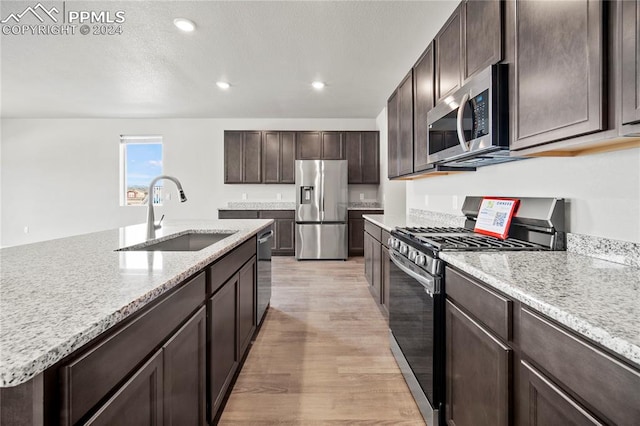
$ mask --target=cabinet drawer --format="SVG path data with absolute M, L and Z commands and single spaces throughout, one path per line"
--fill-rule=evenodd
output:
M 387 231 L 382 229 L 381 232 L 381 242 L 383 245 L 383 246 L 388 248 L 388 241 L 390 237 L 390 233 Z
M 259 217 L 262 219 L 295 219 L 295 210 L 263 210 L 259 212 Z
M 616 424 L 623 425 L 640 424 L 640 373 L 623 364 L 594 346 L 562 329 L 539 315 L 527 309 L 522 309 L 520 321 L 523 354 L 545 370 L 586 403 Z
M 259 219 L 259 212 L 251 210 L 218 210 L 218 219 Z
M 375 225 L 370 222 L 365 220 L 365 225 L 364 223 L 365 231 L 368 233 L 377 240 L 380 241 L 381 237 L 381 228 Z
M 152 308 L 143 313 L 80 356 L 62 367 L 60 371 L 62 383 L 62 425 L 69 425 L 77 422 L 129 374 L 183 322 L 205 299 L 205 274 L 201 273 Z
M 257 242 L 255 237 L 253 237 L 215 263 L 210 268 L 210 272 L 208 276 L 209 285 L 207 293 L 210 295 L 214 293 L 233 275 L 253 256 L 256 254 Z
M 445 289 L 447 297 L 454 300 L 461 306 L 494 332 L 507 342 L 511 336 L 512 314 L 512 301 L 461 275 L 453 269 L 447 268 Z

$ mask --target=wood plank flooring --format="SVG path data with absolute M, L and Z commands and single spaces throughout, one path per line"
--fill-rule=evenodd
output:
M 219 421 L 219 425 L 425 425 L 389 348 L 387 323 L 371 296 L 364 275 L 363 258 L 353 258 L 348 261 L 297 262 L 293 257 L 274 257 L 272 264 L 273 291 L 270 308 L 259 335 L 255 341 Z

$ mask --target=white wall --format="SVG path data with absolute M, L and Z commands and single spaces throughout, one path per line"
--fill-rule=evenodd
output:
M 385 106 L 376 119 L 376 127 L 380 132 L 380 184 L 379 193 L 385 209 L 385 215 L 400 216 L 404 216 L 406 208 L 406 198 L 405 181 L 390 181 L 388 178 L 388 144 L 387 121 L 387 110 Z
M 188 203 L 178 204 L 175 196 L 156 212 L 157 217 L 164 213 L 167 219 L 204 219 L 217 218 L 217 208 L 225 207 L 227 202 L 242 200 L 242 193 L 246 193 L 248 201 L 276 200 L 276 194 L 281 192 L 283 200 L 294 200 L 294 185 L 223 185 L 223 130 L 304 130 L 321 129 L 344 130 L 376 130 L 376 120 L 370 119 L 2 119 L 0 147 L 1 151 L 1 242 L 2 246 L 22 244 L 118 227 L 145 221 L 145 207 L 119 207 L 119 135 L 161 134 L 164 138 L 164 173 L 180 178 L 188 199 Z M 357 185 L 349 190 L 355 202 L 363 192 L 366 200 L 377 200 L 377 187 L 369 185 Z M 165 186 L 175 193 L 171 182 Z M 26 225 L 30 232 L 23 232 Z
M 640 242 L 640 148 L 612 152 L 565 158 L 538 158 L 481 168 L 476 172 L 415 180 L 407 183 L 407 207 L 459 214 L 464 195 L 565 197 L 569 201 L 568 228 L 570 232 L 634 242 Z

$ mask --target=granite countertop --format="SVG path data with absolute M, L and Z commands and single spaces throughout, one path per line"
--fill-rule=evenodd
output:
M 584 255 L 584 246 L 575 246 L 581 251 L 525 252 L 442 252 L 439 257 L 449 264 L 542 313 L 640 367 L 640 268 Z M 463 226 L 465 217 L 460 217 L 412 209 L 407 216 L 375 215 L 364 215 L 365 219 L 389 231 L 398 226 Z M 616 258 L 613 253 L 607 253 L 605 258 Z M 568 239 L 576 237 L 569 234 Z
M 218 210 L 296 210 L 296 202 L 280 201 L 270 202 L 262 201 L 250 202 L 248 201 L 244 202 L 229 202 L 227 206 Z M 380 203 L 374 202 L 350 202 L 347 210 L 378 210 L 382 211 L 384 210 Z
M 192 230 L 197 232 L 218 231 L 237 232 L 229 237 L 199 251 L 189 252 L 113 251 L 119 248 L 144 243 L 146 239 L 146 224 L 37 243 L 0 249 L 0 387 L 16 386 L 30 379 L 183 281 L 271 224 L 274 220 L 214 220 L 201 222 L 180 222 L 166 223 L 157 233 L 158 239 Z
M 531 307 L 606 348 L 640 366 L 640 268 L 625 265 L 569 252 L 444 252 L 439 255 L 447 263 L 475 277 L 502 292 Z

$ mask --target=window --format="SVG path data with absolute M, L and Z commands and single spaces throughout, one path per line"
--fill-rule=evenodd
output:
M 163 174 L 162 136 L 129 136 L 121 135 L 120 140 L 120 205 L 124 206 L 147 205 L 148 188 L 153 178 Z M 157 205 L 162 204 L 162 180 L 152 190 L 153 203 Z

